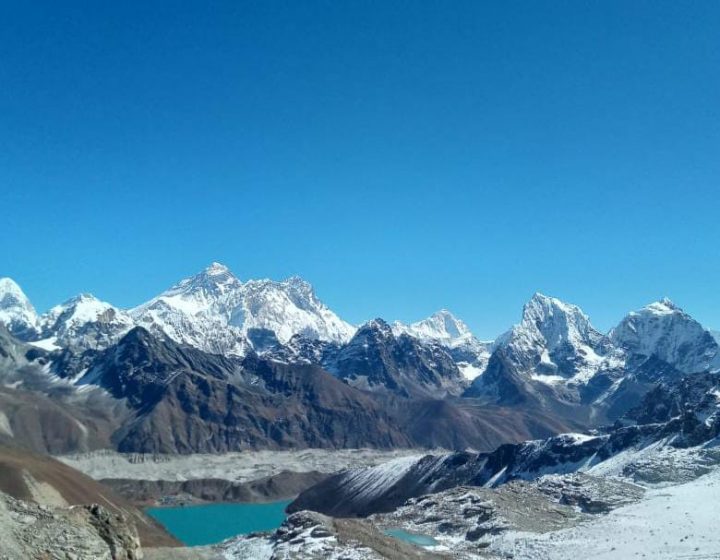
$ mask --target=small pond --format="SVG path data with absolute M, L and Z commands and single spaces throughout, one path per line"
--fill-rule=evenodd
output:
M 425 535 L 410 533 L 401 529 L 386 529 L 385 534 L 397 539 L 402 540 L 417 546 L 426 547 L 435 546 L 439 544 L 435 539 L 427 535 Z

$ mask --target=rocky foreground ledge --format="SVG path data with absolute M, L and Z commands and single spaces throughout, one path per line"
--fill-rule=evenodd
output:
M 143 556 L 140 541 L 135 525 L 120 514 L 113 513 L 98 504 L 84 506 L 54 507 L 18 500 L 0 493 L 0 560 L 14 560 L 36 558 L 66 560 L 94 559 L 99 560 L 140 560 Z

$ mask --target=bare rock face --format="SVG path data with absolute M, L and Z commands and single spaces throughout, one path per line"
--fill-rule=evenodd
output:
M 90 525 L 94 527 L 100 537 L 107 545 L 114 560 L 139 560 L 143 558 L 139 537 L 135 526 L 127 521 L 123 514 L 112 513 L 96 503 L 85 507 Z
M 122 515 L 111 513 L 100 505 L 64 507 L 52 507 L 14 499 L 0 492 L 0 559 L 13 560 L 23 558 L 46 558 L 74 560 L 90 559 L 97 560 L 142 560 L 143 554 L 136 527 Z

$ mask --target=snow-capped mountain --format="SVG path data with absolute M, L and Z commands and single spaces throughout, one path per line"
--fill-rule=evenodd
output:
M 137 324 L 155 333 L 163 333 L 176 341 L 210 352 L 244 355 L 251 346 L 249 339 L 254 330 L 271 330 L 280 343 L 287 343 L 293 335 L 299 334 L 309 338 L 344 343 L 353 335 L 354 328 L 339 318 L 316 297 L 310 284 L 299 278 L 293 277 L 281 282 L 269 280 L 253 280 L 243 283 L 224 265 L 214 263 L 199 274 L 182 281 L 152 300 L 130 311 L 131 316 Z
M 497 343 L 498 347 L 502 347 L 508 357 L 521 369 L 532 373 L 536 380 L 550 382 L 568 380 L 579 382 L 587 381 L 601 366 L 606 357 L 613 353 L 609 340 L 592 326 L 587 316 L 578 306 L 566 303 L 556 298 L 537 293 L 524 306 L 521 322 L 500 338 Z
M 609 334 L 611 341 L 631 355 L 657 358 L 671 365 L 682 373 L 696 373 L 719 367 L 720 345 L 713 334 L 671 301 L 665 298 L 627 315 Z
M 268 329 L 273 331 L 281 343 L 286 343 L 296 334 L 307 338 L 339 343 L 347 342 L 353 335 L 356 329 L 341 319 L 317 298 L 310 284 L 296 275 L 281 282 L 266 280 L 251 280 L 244 284 L 244 296 L 241 308 L 236 309 L 231 324 L 240 325 L 245 332 L 251 329 Z
M 485 370 L 492 350 L 493 342 L 481 341 L 474 336 L 467 325 L 447 310 L 443 309 L 423 320 L 408 325 L 396 320 L 392 325 L 393 332 L 397 335 L 405 334 L 426 342 L 431 342 L 443 345 L 447 348 L 466 379 L 473 380 Z
M 408 325 L 396 320 L 392 325 L 393 332 L 398 335 L 403 334 L 407 334 L 424 341 L 431 340 L 442 344 L 449 347 L 457 346 L 475 338 L 466 324 L 447 310 L 443 309 L 420 321 Z
M 40 340 L 34 342 L 35 345 L 51 350 L 57 347 L 66 348 L 74 348 L 79 350 L 92 349 L 103 349 L 117 341 L 134 326 L 133 320 L 123 311 L 106 302 L 100 300 L 90 294 L 80 294 L 51 309 L 40 317 L 41 333 Z
M 38 316 L 30 301 L 16 282 L 9 278 L 0 278 L 0 323 L 4 325 L 14 335 L 24 340 L 35 338 L 37 336 L 39 328 L 38 323 Z

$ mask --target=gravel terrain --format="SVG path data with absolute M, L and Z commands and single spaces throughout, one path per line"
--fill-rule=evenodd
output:
M 58 456 L 59 460 L 97 480 L 104 479 L 125 479 L 181 481 L 200 479 L 217 479 L 244 482 L 270 477 L 285 472 L 309 472 L 332 473 L 346 468 L 373 466 L 399 457 L 428 454 L 427 450 L 392 450 L 356 449 L 340 450 L 306 449 L 294 451 L 254 451 L 220 454 L 166 455 L 122 454 L 110 451 L 101 451 L 79 454 Z

